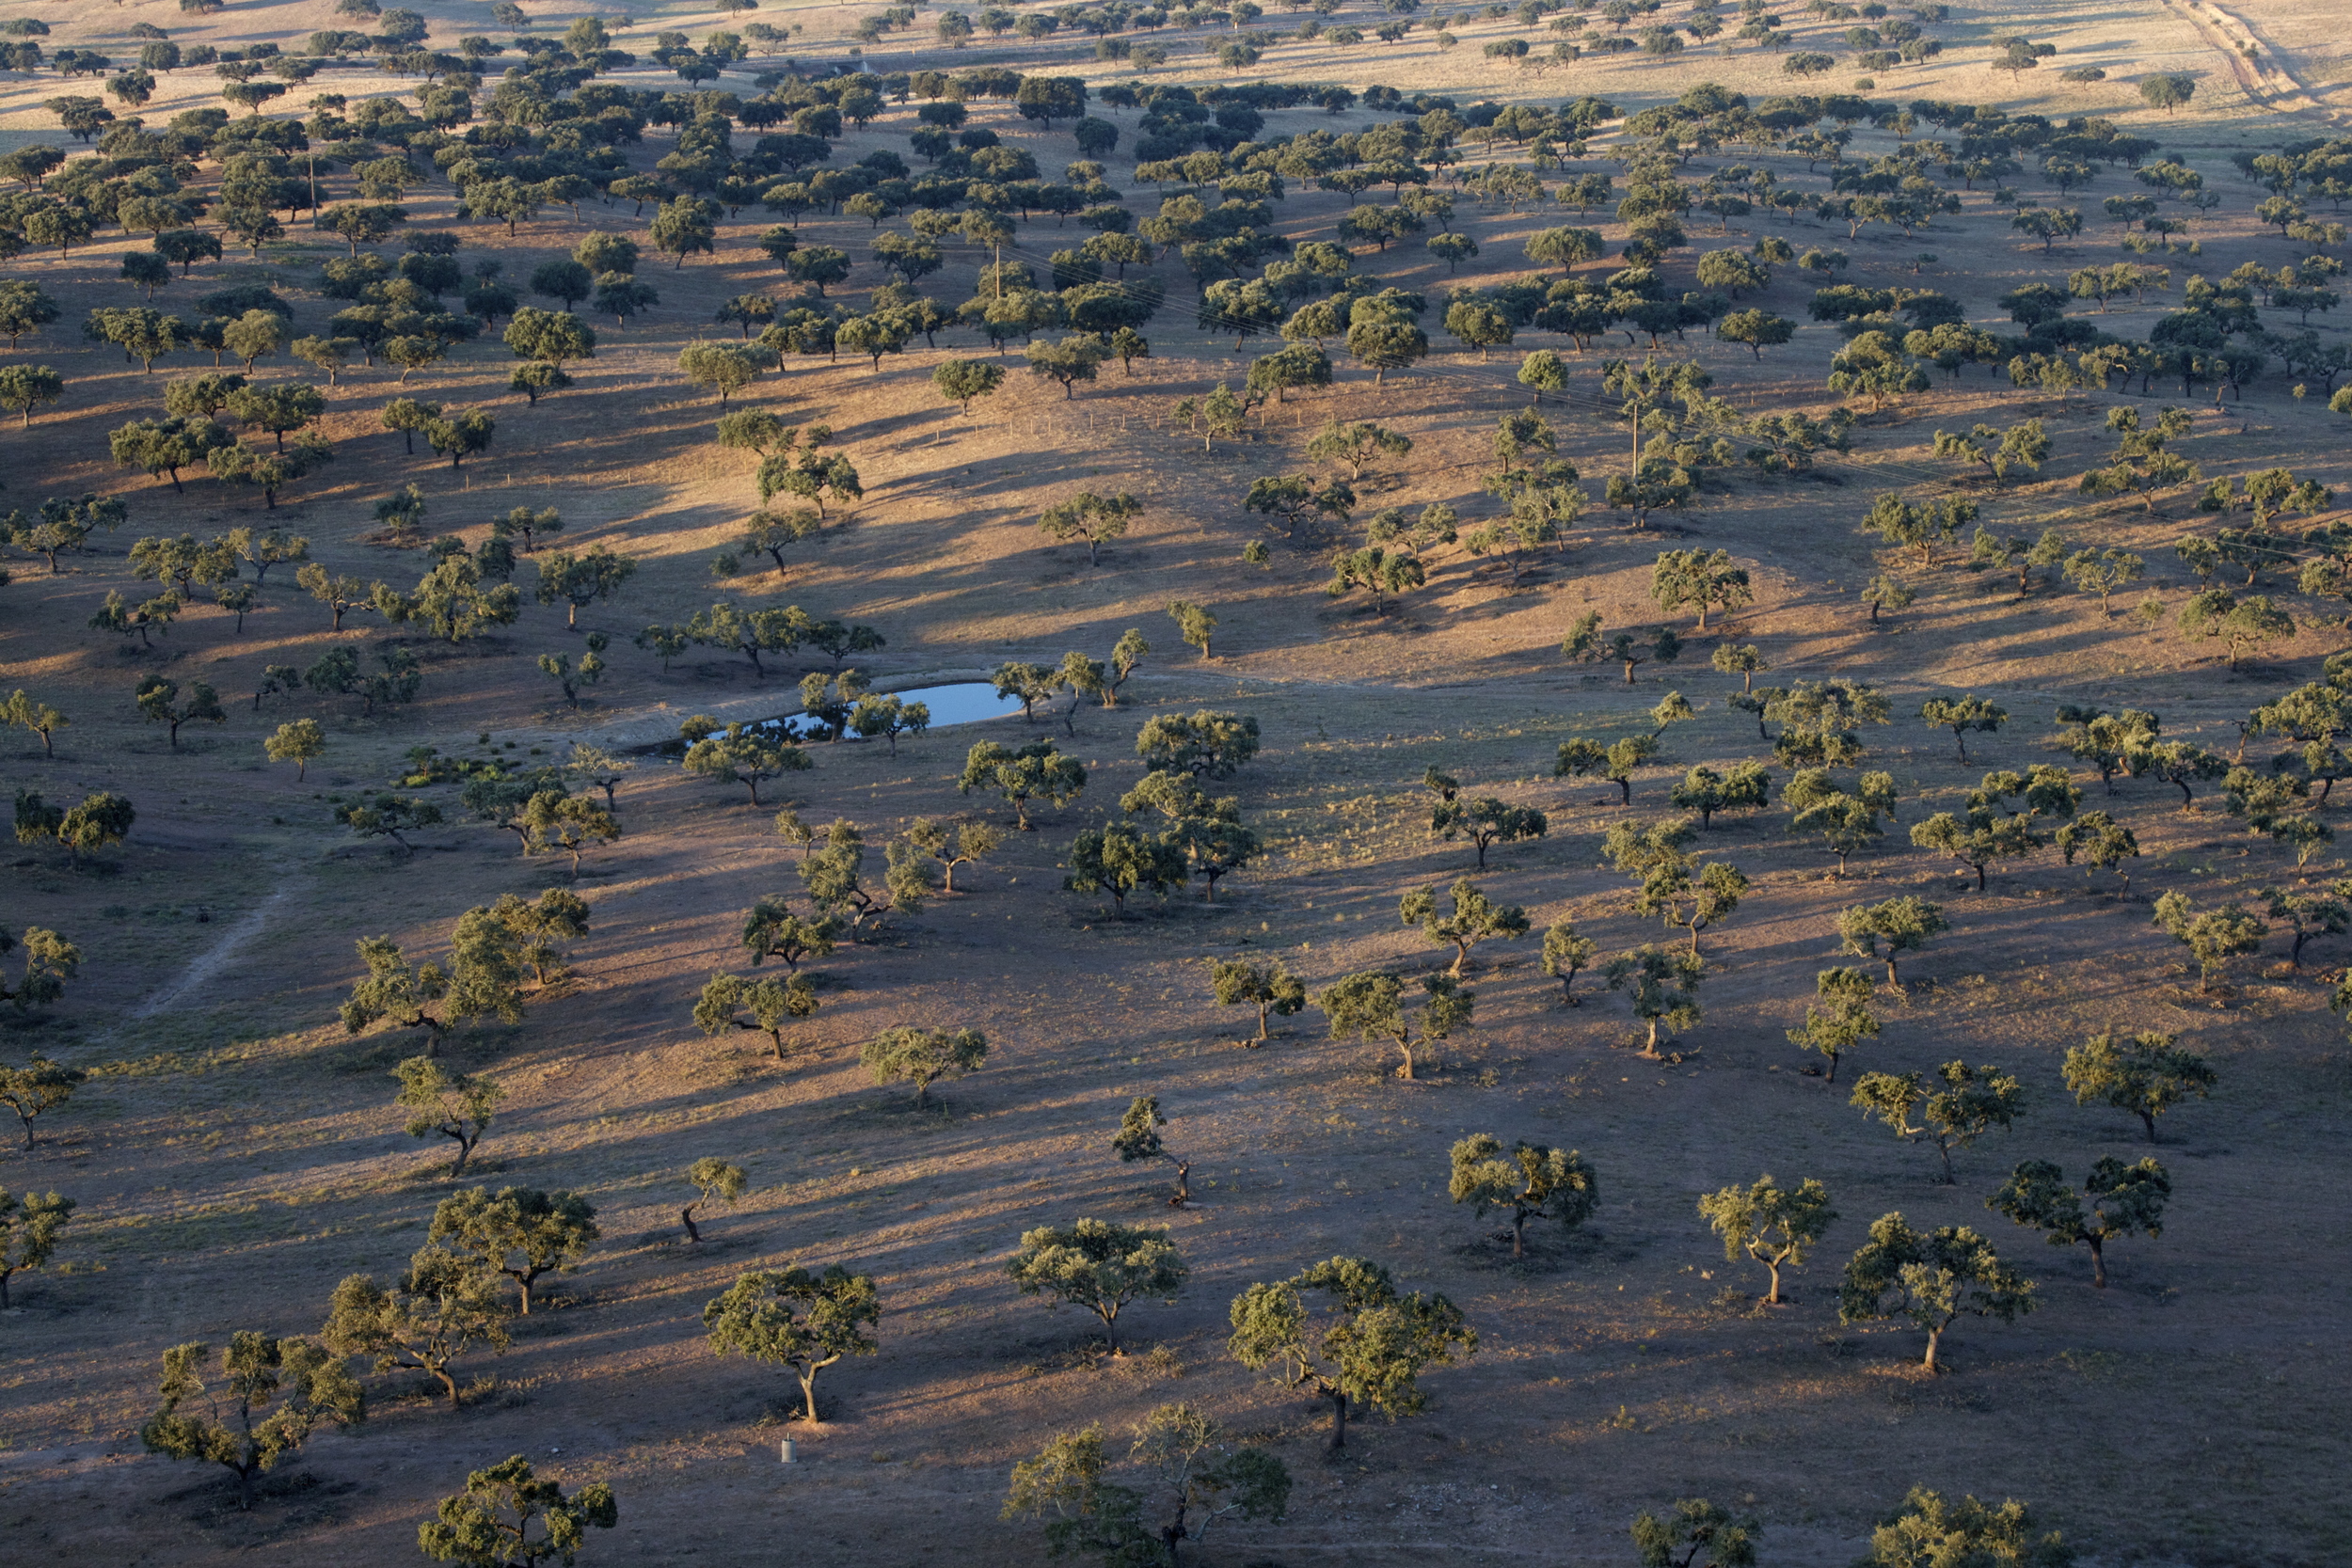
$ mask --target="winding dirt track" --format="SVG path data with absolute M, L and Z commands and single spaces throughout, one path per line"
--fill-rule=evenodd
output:
M 2223 61 L 2239 88 L 2253 105 L 2285 115 L 2317 118 L 2331 127 L 2352 124 L 2352 116 L 2324 104 L 2294 70 L 2291 55 L 2269 42 L 2246 18 L 2209 0 L 2167 0 L 2168 7 L 2182 15 Z M 2254 43 L 2259 52 L 2260 63 L 2247 61 L 2233 40 L 2233 33 Z
M 229 927 L 212 946 L 193 959 L 177 981 L 148 998 L 130 1015 L 133 1023 L 156 1016 L 186 997 L 219 972 L 234 955 L 264 927 L 272 911 L 285 900 L 294 884 L 291 880 L 281 881 L 269 896 Z

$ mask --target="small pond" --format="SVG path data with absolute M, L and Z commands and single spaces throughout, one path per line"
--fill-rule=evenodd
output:
M 907 704 L 921 702 L 929 707 L 932 728 L 979 721 L 1021 713 L 1022 705 L 1017 698 L 999 695 L 992 684 L 985 682 L 964 682 L 890 692 Z
M 989 682 L 961 682 L 887 692 L 908 704 L 922 703 L 930 709 L 931 729 L 987 721 L 1020 714 L 1023 706 L 1017 698 L 1000 696 Z M 798 715 L 773 718 L 758 721 L 759 727 L 774 729 L 792 739 L 815 739 L 823 736 L 821 728 L 804 723 Z M 843 736 L 843 742 L 856 742 L 863 738 L 853 734 Z M 683 743 L 670 742 L 682 752 Z

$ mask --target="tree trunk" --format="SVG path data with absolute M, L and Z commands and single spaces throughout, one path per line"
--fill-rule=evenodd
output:
M 2107 1284 L 2106 1274 L 2104 1263 L 2103 1238 L 2095 1235 L 2085 1238 L 2090 1249 L 2094 1269 L 2094 1287 L 2104 1291 Z
M 1513 1255 L 1515 1259 L 1524 1259 L 1524 1228 L 1527 1217 L 1527 1211 L 1515 1208 L 1513 1219 Z
M 691 1204 L 679 1212 L 679 1219 L 687 1232 L 690 1243 L 698 1244 L 702 1239 L 693 1218 L 693 1210 L 700 1204 L 698 1199 L 696 1204 Z
M 1840 1059 L 1840 1054 L 1835 1051 L 1824 1053 L 1828 1059 L 1829 1066 L 1824 1084 L 1834 1085 L 1837 1069 Z M 1775 1298 L 1777 1293 L 1777 1273 L 1775 1269 Z
M 1941 1370 L 1936 1359 L 1942 1328 L 1931 1328 L 1928 1332 L 1928 1342 L 1923 1366 L 1931 1375 L 1940 1375 Z
M 451 1409 L 454 1410 L 460 1407 L 459 1388 L 453 1377 L 442 1367 L 425 1367 L 426 1370 L 444 1386 Z
M 1332 1434 L 1329 1448 L 1332 1452 L 1344 1451 L 1348 1398 L 1345 1392 L 1334 1389 L 1330 1394 L 1333 1404 L 1333 1418 Z
M 814 1391 L 817 1373 L 817 1369 L 813 1367 L 800 1376 L 803 1396 L 805 1419 L 813 1426 L 822 1425 L 818 1413 Z
M 461 1178 L 479 1134 L 470 1139 L 461 1132 L 450 1132 L 451 1136 L 458 1143 L 459 1152 L 451 1172 L 452 1180 Z
M 1956 1177 L 1951 1160 L 1950 1146 L 1948 1142 L 1939 1138 L 1938 1147 L 1942 1157 L 1945 1174 L 1943 1184 L 1949 1185 L 1956 1185 Z
M 1779 1261 L 1772 1259 L 1758 1259 L 1766 1264 L 1770 1276 L 1770 1285 L 1765 1304 L 1772 1306 L 1783 1305 Z

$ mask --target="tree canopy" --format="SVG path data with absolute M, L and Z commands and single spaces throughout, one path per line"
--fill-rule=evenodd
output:
M 881 1346 L 868 1330 L 880 1321 L 881 1296 L 873 1278 L 833 1264 L 819 1274 L 799 1266 L 784 1271 L 756 1271 L 741 1275 L 724 1293 L 706 1304 L 703 1318 L 710 1348 L 722 1354 L 736 1354 L 789 1369 L 801 1383 L 803 1418 L 813 1425 L 821 1423 L 815 1388 L 819 1372 L 849 1356 L 878 1354 Z
M 1346 1418 L 1353 1404 L 1370 1407 L 1393 1419 L 1424 1410 L 1428 1398 L 1418 1384 L 1421 1372 L 1475 1353 L 1479 1338 L 1457 1307 L 1442 1294 L 1399 1291 L 1387 1269 L 1367 1259 L 1337 1257 L 1282 1281 L 1253 1284 L 1231 1306 L 1229 1352 L 1248 1369 L 1269 1371 L 1276 1382 L 1332 1402 L 1332 1449 L 1344 1449 Z

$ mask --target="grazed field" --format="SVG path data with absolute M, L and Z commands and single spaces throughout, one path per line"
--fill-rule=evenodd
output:
M 2138 836 L 2128 891 L 2050 852 L 1996 866 L 1985 890 L 1907 832 L 1988 769 L 2070 764 L 2051 737 L 2061 704 L 2153 710 L 2168 736 L 2232 753 L 2249 709 L 2320 677 L 2344 643 L 2341 603 L 2268 582 L 2298 629 L 2234 669 L 2174 618 L 2199 584 L 2172 544 L 2212 527 L 2193 488 L 2149 511 L 2075 483 L 2107 460 L 2107 411 L 2182 401 L 2208 480 L 2272 468 L 2352 486 L 2348 422 L 2275 364 L 2221 404 L 2137 383 L 2061 399 L 1979 364 L 1873 413 L 1806 478 L 1710 468 L 1699 502 L 1641 531 L 1599 502 L 1629 434 L 1600 362 L 1647 345 L 1527 331 L 1489 357 L 1423 324 L 1436 347 L 1378 382 L 1332 344 L 1337 383 L 1256 410 L 1240 437 L 1205 443 L 1173 414 L 1270 347 L 1197 325 L 1193 278 L 1175 256 L 1150 355 L 1072 397 L 1023 370 L 966 416 L 932 390 L 943 360 L 993 358 L 970 327 L 867 361 L 793 355 L 729 404 L 830 425 L 864 483 L 847 516 L 779 570 L 710 571 L 758 504 L 754 456 L 712 439 L 720 407 L 678 373 L 678 352 L 749 291 L 801 293 L 757 245 L 776 217 L 755 203 L 718 222 L 713 252 L 639 274 L 661 294 L 535 405 L 514 394 L 496 329 L 407 376 L 380 360 L 322 388 L 335 460 L 262 510 L 260 497 L 190 471 L 184 491 L 112 464 L 106 434 L 209 365 L 178 354 L 151 374 L 80 333 L 91 309 L 138 303 L 107 227 L 66 255 L 30 247 L 5 265 L 56 299 L 54 322 L 0 360 L 52 365 L 67 382 L 26 429 L 5 431 L 11 505 L 94 490 L 131 516 L 54 574 L 26 550 L 0 590 L 0 696 L 22 686 L 67 711 L 54 758 L 12 729 L 0 740 L 0 786 L 56 801 L 111 788 L 139 819 L 127 844 L 80 863 L 26 845 L 0 881 L 0 927 L 65 933 L 84 956 L 63 1004 L 24 1020 L 0 1012 L 0 1064 L 38 1050 L 91 1073 L 69 1107 L 0 1156 L 0 1185 L 79 1204 L 56 1258 L 0 1314 L 0 1528 L 27 1562 L 415 1560 L 415 1528 L 468 1471 L 521 1451 L 567 1483 L 608 1479 L 622 1503 L 589 1560 L 1032 1563 L 1035 1528 L 998 1520 L 1009 1469 L 1057 1433 L 1179 1400 L 1270 1446 L 1296 1482 L 1280 1524 L 1229 1524 L 1192 1560 L 1233 1564 L 1632 1561 L 1627 1521 L 1677 1497 L 1709 1497 L 1762 1522 L 1768 1564 L 1845 1564 L 1913 1484 L 2031 1502 L 2090 1561 L 2326 1564 L 2352 1556 L 2334 1487 L 2351 1378 L 2337 1331 L 2346 1270 L 2343 939 L 2318 941 L 2297 970 L 2276 928 L 2219 996 L 2200 990 L 2185 950 L 2152 923 L 2152 900 L 2184 891 L 2201 907 L 2346 874 L 2247 832 L 2201 784 L 2199 810 L 2151 778 L 2084 790 Z M 604 1240 L 503 1354 L 463 1364 L 469 1393 L 453 1414 L 427 1384 L 372 1378 L 365 1425 L 317 1438 L 241 1513 L 222 1481 L 143 1452 L 163 1351 L 242 1329 L 314 1333 L 336 1280 L 398 1272 L 450 1187 L 447 1155 L 403 1133 L 390 1069 L 413 1035 L 345 1032 L 356 940 L 383 933 L 422 957 L 469 907 L 573 886 L 594 911 L 570 980 L 532 995 L 521 1022 L 454 1033 L 452 1067 L 494 1075 L 506 1100 L 467 1180 L 573 1191 L 596 1204 Z M 330 808 L 392 784 L 411 748 L 557 762 L 576 740 L 650 748 L 691 714 L 760 718 L 794 708 L 807 651 L 750 663 L 701 647 L 666 663 L 628 640 L 720 599 L 870 625 L 888 641 L 850 660 L 885 690 L 984 678 L 1142 629 L 1154 649 L 1115 707 L 813 750 L 759 808 L 646 751 L 618 789 L 622 836 L 574 881 L 435 792 L 453 816 L 408 856 L 344 833 Z M 2126 341 L 2180 309 L 2190 275 L 2303 256 L 2230 155 L 2343 134 L 2348 58 L 2325 6 L 1955 8 L 1943 54 L 1864 95 L 1997 103 L 2012 114 L 2102 115 L 2162 144 L 2220 195 L 2165 290 L 2073 313 Z M 1718 643 L 1756 645 L 1773 683 L 1840 676 L 1875 686 L 1896 721 L 1860 736 L 1895 780 L 1897 824 L 1841 877 L 1781 809 L 1720 816 L 1703 841 L 1751 890 L 1707 932 L 1704 1013 L 1672 1059 L 1599 987 L 1563 1006 L 1535 949 L 1565 917 L 1610 953 L 1680 936 L 1635 914 L 1607 829 L 1666 811 L 1677 777 L 1770 751 L 1708 662 Z M 192 606 L 153 645 L 88 628 L 139 537 L 282 525 L 315 562 L 404 586 L 430 564 L 382 541 L 372 505 L 403 484 L 423 492 L 426 533 L 480 546 L 517 505 L 560 507 L 563 549 L 605 546 L 639 570 L 568 631 L 558 604 L 456 645 L 358 610 L 330 632 L 327 613 L 276 569 L 240 629 Z M 703 1035 L 693 1000 L 712 971 L 742 967 L 743 914 L 768 895 L 804 905 L 795 849 L 769 828 L 779 800 L 805 821 L 849 818 L 879 847 L 918 816 L 1010 823 L 1001 802 L 957 790 L 966 747 L 1050 735 L 1089 769 L 1077 801 L 822 967 L 833 978 L 794 1061 Z M 1229 71 L 1216 25 L 1161 29 L 1174 58 L 1147 78 L 1065 34 L 938 49 L 937 10 L 864 47 L 874 72 L 1003 65 L 1205 88 L 1250 82 L 1380 82 L 1407 93 L 1556 106 L 1585 92 L 1631 113 L 1708 81 L 1760 100 L 1846 89 L 1848 66 L 1807 87 L 1774 54 L 1695 46 L 1667 61 L 1607 55 L 1537 74 L 1484 55 L 1550 23 L 1463 14 L 1442 51 L 1427 19 L 1399 44 L 1281 40 Z M 1595 504 L 1518 578 L 1460 548 L 1435 549 L 1425 586 L 1378 616 L 1327 596 L 1327 549 L 1292 545 L 1240 502 L 1257 478 L 1319 469 L 1303 448 L 1325 420 L 1375 420 L 1413 442 L 1359 480 L 1355 531 L 1378 508 L 1455 508 L 1466 533 L 1501 415 L 1527 406 L 1520 356 L 1546 347 L 1569 362 L 1541 408 Z M 1473 958 L 1474 1022 L 1410 1084 L 1390 1055 L 1287 1019 L 1264 1049 L 1209 988 L 1216 958 L 1274 954 L 1317 987 L 1445 955 L 1397 918 L 1397 898 L 1473 869 L 1468 846 L 1431 840 L 1423 771 L 1549 814 L 1540 842 L 1497 846 L 1478 883 L 1539 934 Z M 1477 1354 L 1424 1378 L 1432 1407 L 1326 1456 L 1321 1409 L 1253 1377 L 1226 1355 L 1227 1303 L 1336 1254 L 1444 1293 L 1480 1335 Z M 1959 1183 L 1804 1069 L 1787 1037 L 1835 956 L 1839 909 L 1915 893 L 1953 927 L 1881 996 L 1861 1069 L 1929 1069 L 1957 1056 L 2016 1073 L 2028 1090 L 2015 1129 L 1959 1155 Z M 2101 1031 L 2164 1031 L 2205 1054 L 2220 1087 L 2165 1120 L 2174 1190 L 2162 1238 L 2112 1247 L 2096 1292 L 2080 1249 L 2044 1248 L 1982 1197 L 2027 1158 L 2065 1165 L 2145 1150 L 2128 1116 L 2075 1106 L 2059 1083 L 2068 1048 Z M 1149 718 L 1206 707 L 1253 716 L 1263 750 L 1223 784 L 1266 853 L 1219 884 L 1119 915 L 1067 891 L 1071 842 L 1143 776 L 1136 733 Z M 1852 262 L 1841 280 L 1959 298 L 1972 323 L 2015 330 L 1994 302 L 2126 257 L 2097 200 L 2141 188 L 2106 165 L 2086 193 L 2088 228 L 2045 255 L 1980 185 L 1917 236 L 1886 226 L 1695 214 L 1662 269 L 1677 295 L 1698 254 L 1780 234 Z M 1975 1226 L 2039 1283 L 2038 1310 L 2011 1326 L 1963 1320 L 1947 1376 L 1917 1371 L 1918 1335 L 1839 1323 L 1837 1268 L 1880 1213 Z M 786 1421 L 795 1386 L 705 1345 L 701 1307 L 745 1270 L 842 1262 L 878 1281 L 882 1353 L 831 1369 L 821 1429 Z M 1023 1230 L 1084 1215 L 1172 1227 L 1192 1280 L 1175 1304 L 1140 1303 L 1121 1322 L 1130 1354 L 1100 1355 L 1091 1319 L 1016 1294 L 1003 1266 Z M 1987 528 L 2145 561 L 2111 610 L 2059 584 L 1931 569 L 1856 530 L 1879 492 L 1966 496 Z M 1464 1134 L 1574 1148 L 1599 1174 L 1598 1213 L 1518 1264 L 1446 1194 L 1447 1151 Z M 1581 615 L 1613 631 L 1658 625 L 1650 567 L 1661 548 L 1724 548 L 1751 574 L 1755 598 L 1629 685 L 1561 643 Z M 1820 1179 L 1841 1214 L 1780 1310 L 1757 1306 L 1761 1271 L 1724 1262 L 1697 1195 L 1769 1172 Z M 1659 356 L 1702 363 L 1742 414 L 1818 416 L 1842 339 L 1785 265 L 1743 301 L 1798 320 L 1788 345 L 1746 360 L 1702 327 Z M 45 47 L 129 58 L 136 21 L 186 48 L 363 26 L 322 3 L 240 4 L 207 17 L 146 5 L 52 15 Z M 641 62 L 614 80 L 683 87 L 649 59 L 658 30 L 697 38 L 761 17 L 806 31 L 714 84 L 751 99 L 755 71 L 845 65 L 861 11 L 772 6 L 733 20 L 683 8 L 599 8 Z M 1608 209 L 1511 211 L 1454 191 L 1480 258 L 1451 276 L 1421 243 L 1358 249 L 1375 287 L 1488 286 L 1555 274 L 1523 258 L 1529 236 L 1561 222 L 1627 238 Z M 519 223 L 464 218 L 438 173 L 402 200 L 517 288 L 590 230 L 648 236 L 628 199 L 589 199 Z M 157 292 L 178 312 L 205 291 L 263 281 L 290 303 L 298 333 L 347 303 L 322 291 L 343 252 L 309 216 Z M 362 717 L 354 700 L 253 694 L 263 666 L 409 648 L 425 672 L 414 704 Z M 991 1050 L 918 1113 L 903 1085 L 876 1086 L 857 1047 L 885 1026 L 979 1027 Z M 1655 702 L 1678 689 L 1697 707 L 1620 800 L 1615 784 L 1553 777 L 1559 744 L 1649 732 Z M 2051 451 L 1996 490 L 1933 451 L 1936 431 L 2042 420 Z M 1095 564 L 1039 534 L 1040 510 L 1083 488 L 1129 490 L 1145 504 Z M 395 434 L 388 399 L 481 407 L 498 420 L 490 449 L 454 469 Z M 1133 1097 L 1152 1093 L 1192 1164 L 1193 1204 L 1108 1147 Z M 0 74 L 0 151 L 52 142 L 60 91 L 99 94 L 103 79 Z M 174 743 L 140 719 L 131 689 L 151 672 L 217 686 L 229 715 Z M 683 1171 L 714 1154 L 744 1164 L 752 1190 L 690 1249 Z M 1077 155 L 1070 132 L 976 99 L 974 121 L 1052 177 Z M 1273 226 L 1294 241 L 1333 240 L 1347 198 L 1294 179 Z M 1924 701 L 1971 690 L 2009 708 L 1968 750 L 1917 721 Z M 270 107 L 300 114 L 310 93 L 415 98 L 415 79 L 330 66 Z M 840 300 L 864 308 L 874 228 L 819 209 L 799 221 L 857 261 Z M 576 709 L 539 671 L 610 634 L 607 675 Z M 840 136 L 828 166 L 904 150 L 910 103 Z M 1040 213 L 1005 258 L 1042 276 L 1087 231 Z M 299 784 L 261 742 L 281 721 L 326 726 L 320 770 Z M 1827 192 L 1800 155 L 1725 147 L 1680 171 L 1693 182 L 1730 163 L 1772 167 L 1787 184 Z M 955 241 L 922 290 L 953 308 L 977 291 L 988 251 Z M 1405 111 L 1269 112 L 1262 137 L 1368 128 Z M 162 75 L 140 113 L 219 103 L 206 69 Z M 2023 32 L 2060 53 L 2020 80 L 1988 66 L 1994 40 Z M 2192 105 L 2165 116 L 2133 83 L 2153 71 L 2195 72 Z M 1139 219 L 1167 193 L 1130 178 L 1133 109 L 1108 181 Z M 485 7 L 423 4 L 435 47 L 488 26 Z M 1794 48 L 1843 52 L 1847 23 L 1790 10 Z M 1213 659 L 1179 641 L 1168 601 L 1217 616 Z M 1621 168 L 1615 124 L 1548 180 Z M 1918 601 L 1872 622 L 1864 584 L 1905 573 Z M 672 150 L 675 125 L 624 150 L 640 172 Z M 1526 147 L 1460 148 L 1463 173 Z M 1858 122 L 1849 158 L 1897 148 Z

